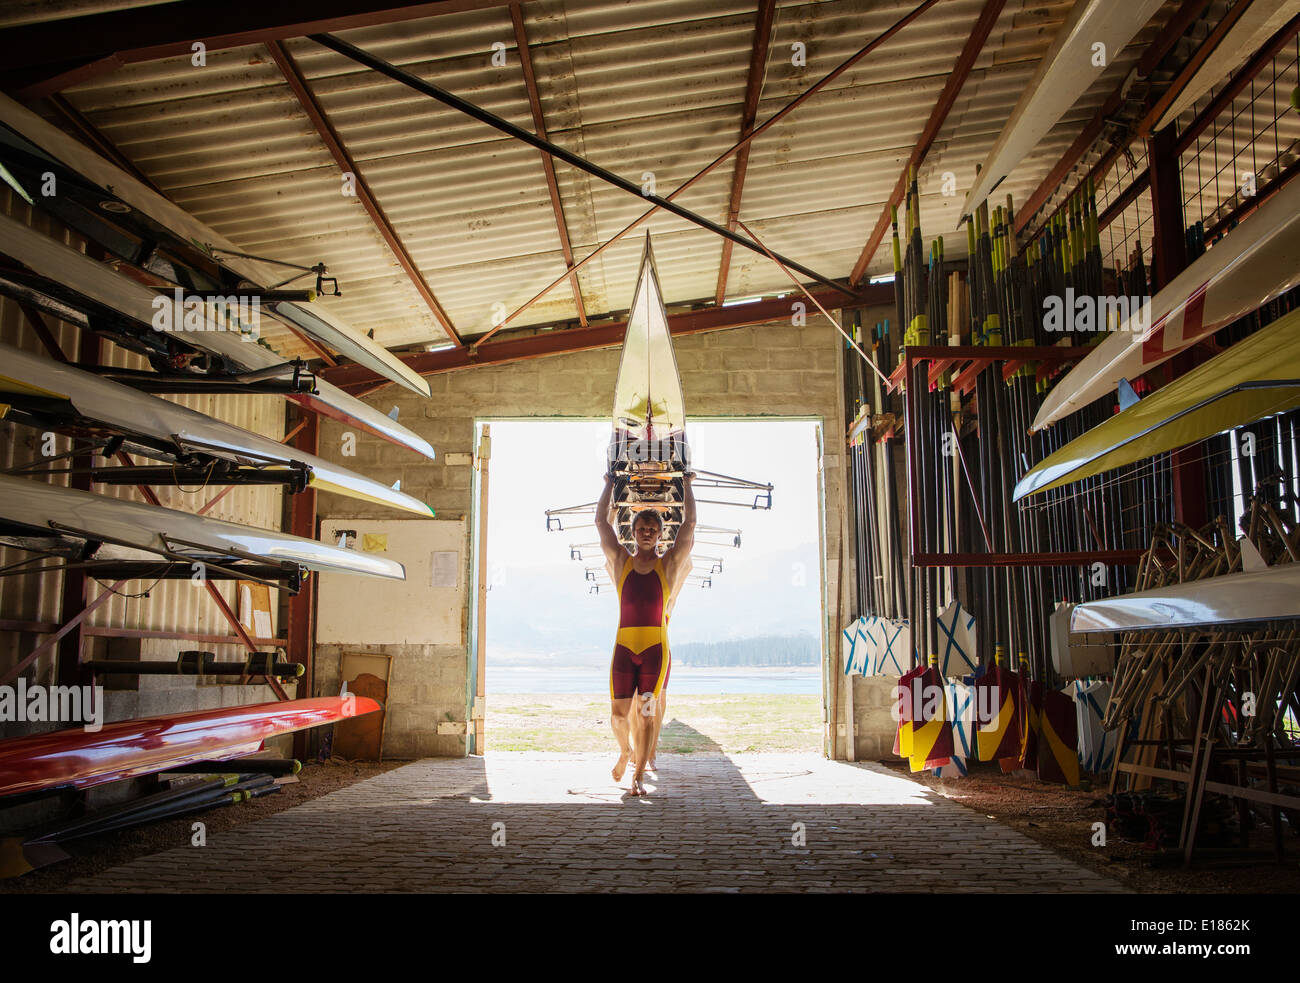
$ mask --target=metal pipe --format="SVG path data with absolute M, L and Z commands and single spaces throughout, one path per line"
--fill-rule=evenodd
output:
M 358 47 L 329 34 L 311 34 L 310 39 L 389 78 L 461 112 L 632 195 L 642 198 L 696 225 L 758 253 L 765 252 L 753 241 L 657 194 L 646 194 L 641 186 L 583 158 L 439 87 L 397 67 Z M 817 282 L 850 296 L 856 295 L 854 290 L 779 254 L 774 254 L 785 264 Z

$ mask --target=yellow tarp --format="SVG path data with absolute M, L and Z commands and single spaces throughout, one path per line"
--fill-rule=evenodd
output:
M 1090 477 L 1206 438 L 1235 427 L 1300 407 L 1300 309 L 1289 313 L 1058 450 L 1025 475 L 1015 487 L 1015 499 Z

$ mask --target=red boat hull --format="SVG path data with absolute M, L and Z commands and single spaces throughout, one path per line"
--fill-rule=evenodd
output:
M 77 728 L 0 741 L 0 796 L 65 786 L 80 788 L 161 771 L 198 761 L 253 753 L 265 739 L 377 711 L 380 705 L 370 698 L 354 696 L 318 698 L 266 703 L 114 722 L 93 733 Z

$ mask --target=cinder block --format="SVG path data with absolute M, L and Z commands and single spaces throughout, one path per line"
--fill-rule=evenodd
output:
M 447 384 L 446 393 L 453 394 L 491 393 L 495 391 L 497 380 L 496 376 L 485 369 L 470 368 L 447 374 Z
M 835 376 L 829 372 L 803 371 L 799 373 L 800 379 L 800 391 L 809 394 L 834 394 L 837 383 Z
M 753 327 L 740 327 L 722 331 L 710 332 L 705 335 L 709 348 L 752 348 L 755 344 L 755 332 Z
M 821 353 L 816 351 L 798 347 L 798 338 L 795 334 L 789 341 L 790 347 L 771 351 L 769 355 L 769 365 L 773 372 L 791 373 L 796 379 L 798 370 L 812 370 L 820 367 L 818 363 L 818 358 Z
M 538 394 L 541 390 L 541 382 L 539 373 L 534 372 L 526 374 L 513 374 L 499 378 L 496 384 L 496 392 L 508 396 L 514 394 Z
M 196 687 L 195 694 L 195 709 L 216 709 L 222 706 L 221 699 L 221 686 L 208 685 Z
M 683 388 L 685 392 L 697 395 L 704 393 L 728 393 L 728 378 L 726 373 L 715 371 L 682 371 L 681 375 Z
M 578 371 L 543 371 L 540 376 L 540 391 L 550 394 L 562 394 L 589 393 L 592 388 L 592 379 L 589 373 Z
M 383 750 L 385 758 L 408 759 L 416 758 L 421 756 L 416 735 L 412 733 L 402 733 L 394 732 L 391 728 L 385 732 Z
M 768 352 L 756 349 L 723 349 L 716 352 L 717 362 L 709 368 L 719 368 L 729 371 L 767 371 L 771 363 Z
M 103 719 L 107 722 L 133 719 L 140 716 L 140 697 L 137 691 L 107 691 L 105 695 L 105 707 Z

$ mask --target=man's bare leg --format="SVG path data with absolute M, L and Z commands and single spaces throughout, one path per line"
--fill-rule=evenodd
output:
M 658 744 L 666 711 L 666 693 L 661 693 L 656 702 L 656 710 L 652 724 L 649 743 L 649 753 L 647 767 L 650 771 L 657 772 L 656 756 Z
M 611 771 L 615 782 L 621 782 L 626 771 L 627 765 L 634 753 L 630 740 L 632 729 L 636 723 L 631 719 L 633 699 L 613 699 L 611 706 L 611 724 L 620 753 L 617 763 Z
M 656 706 L 650 704 L 655 701 L 653 694 L 638 694 L 632 712 L 633 717 L 640 718 L 633 722 L 632 727 L 638 731 L 635 754 L 635 764 L 630 795 L 645 795 L 646 791 L 643 784 L 645 770 L 653 745 L 654 725 Z

